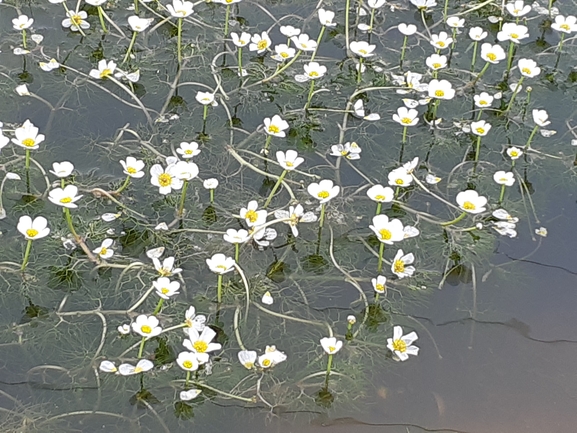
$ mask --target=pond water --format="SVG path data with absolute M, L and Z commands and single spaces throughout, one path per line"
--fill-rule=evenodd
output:
M 445 19 L 443 2 L 421 10 L 409 2 L 318 2 L 287 1 L 215 3 L 175 4 L 176 18 L 162 2 L 139 2 L 137 13 L 129 1 L 51 3 L 4 0 L 0 5 L 0 120 L 3 124 L 0 159 L 1 190 L 0 307 L 0 432 L 73 431 L 179 432 L 198 430 L 413 432 L 569 432 L 577 420 L 575 311 L 577 307 L 576 221 L 575 40 L 571 20 L 568 34 L 555 30 L 555 16 L 577 14 L 573 3 L 536 4 L 519 19 L 492 2 L 448 2 L 447 15 L 465 18 L 464 26 L 454 30 Z M 222 239 L 227 229 L 251 229 L 251 214 L 240 211 L 253 199 L 267 210 L 265 239 L 259 227 L 236 246 Z M 456 39 L 437 51 L 450 63 L 434 73 L 425 62 L 437 50 L 428 40 L 443 30 Z M 281 26 L 296 27 L 320 45 L 291 52 Z M 418 356 L 407 356 L 405 343 L 388 344 L 396 326 L 417 334 Z M 17 228 L 23 216 L 46 217 L 50 232 L 46 237 Z M 298 203 L 316 216 L 299 220 L 297 237 L 282 211 Z M 62 25 L 66 11 L 86 11 L 85 36 Z M 220 277 L 206 263 L 218 252 L 235 259 L 236 264 Z M 22 126 L 29 119 L 45 137 L 36 149 L 25 146 Z M 240 53 L 231 31 L 256 44 L 266 31 L 273 42 L 260 53 L 246 45 Z M 74 184 L 82 196 L 71 209 L 53 191 Z M 388 185 L 391 171 L 401 168 L 379 205 L 366 192 L 375 184 Z M 484 61 L 481 44 L 500 44 L 504 57 L 496 65 Z M 516 44 L 499 37 L 516 21 L 530 34 Z M 304 160 L 296 169 L 276 160 L 276 151 L 296 150 Z M 143 161 L 143 177 L 130 177 L 119 162 L 130 156 Z M 393 121 L 393 116 L 403 104 L 417 108 L 418 123 Z M 414 274 L 405 276 L 395 254 L 400 249 L 414 255 Z M 161 194 L 154 164 L 174 176 L 170 194 Z M 214 351 L 194 339 L 193 327 L 214 331 Z M 180 272 L 158 272 L 151 259 L 173 257 Z M 237 358 L 240 350 L 256 351 L 257 360 L 246 369 Z M 406 231 L 372 220 L 377 213 L 399 220 Z M 493 179 L 496 171 L 512 172 L 513 186 L 502 186 Z M 468 31 L 478 25 L 489 34 L 475 46 Z M 58 177 L 53 162 L 72 161 L 74 170 Z M 333 336 L 344 345 L 339 349 L 322 348 L 320 339 Z M 127 23 L 130 16 L 152 19 L 135 32 Z M 371 280 L 381 274 L 387 278 L 383 294 L 374 290 Z M 332 180 L 339 190 L 308 188 L 322 179 Z M 184 321 L 191 305 L 207 322 Z M 445 86 L 429 93 L 436 79 L 449 81 L 455 97 Z M 179 355 L 183 351 L 193 358 L 188 376 Z M 492 102 L 481 108 L 473 99 L 483 91 Z M 321 26 L 318 8 L 336 12 Z M 416 25 L 416 33 L 403 37 L 401 23 Z M 197 92 L 205 92 L 217 105 L 199 103 Z M 498 208 L 513 215 L 499 228 Z M 189 401 L 180 393 L 189 389 L 202 391 Z M 403 78 L 408 71 L 423 75 L 419 82 Z M 210 177 L 219 180 L 213 191 L 203 185 Z M 145 360 L 144 372 L 125 367 Z M 331 146 L 349 142 L 358 145 L 332 151 Z M 514 161 L 509 155 L 514 146 L 524 154 Z M 23 14 L 34 19 L 13 24 L 12 20 Z M 158 320 L 161 333 L 148 339 Z M 186 190 L 178 188 L 177 175 L 185 179 Z M 51 59 L 58 63 L 51 71 L 44 70 Z M 196 165 L 166 160 L 169 155 Z M 275 47 L 286 56 L 274 60 Z

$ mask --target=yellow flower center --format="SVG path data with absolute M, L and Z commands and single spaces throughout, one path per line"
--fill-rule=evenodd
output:
M 61 199 L 60 198 L 60 203 L 68 203 L 72 202 L 72 199 L 69 197 L 65 197 Z
M 254 363 L 250 361 L 248 361 L 243 364 L 247 369 L 252 369 L 254 367 Z
M 172 181 L 172 176 L 166 173 L 163 173 L 158 176 L 158 181 L 161 187 L 165 187 L 171 185 Z
M 127 167 L 126 171 L 130 174 L 134 174 L 138 171 L 133 167 Z
M 438 41 L 437 44 L 438 46 L 442 48 L 445 47 L 446 44 L 442 41 Z
M 519 35 L 515 33 L 511 33 L 513 34 L 510 34 L 510 37 L 514 39 L 516 39 L 520 36 Z
M 382 284 L 376 284 L 375 290 L 380 293 L 384 292 L 385 290 L 385 286 Z
M 438 69 L 441 68 L 442 64 L 441 66 L 441 63 L 433 63 L 432 65 L 434 69 Z
M 363 49 L 360 49 L 359 52 L 360 53 L 364 55 L 365 55 L 367 54 L 367 50 Z
M 398 185 L 404 185 L 404 181 L 401 179 L 396 179 L 395 182 Z
M 274 125 L 270 125 L 268 128 L 268 131 L 272 133 L 278 133 L 280 132 L 280 128 L 278 126 Z
M 35 140 L 31 138 L 27 138 L 23 140 L 22 139 L 22 144 L 26 147 L 33 147 L 35 144 Z
M 281 51 L 280 56 L 284 58 L 288 58 L 289 56 L 290 55 L 286 52 L 282 52 Z
M 396 340 L 394 340 L 392 344 L 394 351 L 397 351 L 402 353 L 406 352 L 407 348 L 407 346 L 405 342 L 400 339 Z
M 107 77 L 111 75 L 113 71 L 107 68 L 100 72 L 100 78 L 102 79 Z
M 257 47 L 259 50 L 263 50 L 267 48 L 268 46 L 268 42 L 265 40 L 261 40 L 257 43 Z
M 70 17 L 70 19 L 71 21 L 74 26 L 79 27 L 82 22 L 82 17 L 79 15 L 75 14 Z
M 325 199 L 329 197 L 329 192 L 327 191 L 322 191 L 317 194 L 318 198 L 323 199 Z
M 445 94 L 446 93 L 442 90 L 436 90 L 435 92 L 435 96 L 441 98 L 439 97 L 443 97 Z
M 570 26 L 567 24 L 564 24 L 560 25 L 560 28 L 566 30 L 566 31 L 570 31 Z
M 108 250 L 107 249 L 106 247 L 101 247 L 101 249 L 99 255 L 104 256 L 102 255 L 106 255 Z
M 314 71 L 312 71 L 309 73 L 309 77 L 317 77 L 319 76 L 318 72 Z
M 208 348 L 208 344 L 206 342 L 202 341 L 196 341 L 193 345 L 194 349 L 199 353 L 205 353 Z
M 495 61 L 497 57 L 495 53 L 488 53 L 487 56 L 487 58 L 491 60 L 491 61 Z
M 165 287 L 160 290 L 162 294 L 166 294 L 170 292 L 171 291 L 167 288 Z
M 330 353 L 332 353 L 336 351 L 336 347 L 334 346 L 328 346 L 328 349 Z
M 285 161 L 285 165 L 288 167 L 293 167 L 294 165 L 293 163 L 289 161 Z
M 136 366 L 134 370 L 135 373 L 139 373 L 143 371 L 141 367 L 137 366 Z
M 193 153 L 193 151 L 189 149 L 188 149 L 183 152 L 188 155 L 189 155 Z
M 405 270 L 405 263 L 400 260 L 396 260 L 394 263 L 394 272 L 397 273 L 403 273 Z
M 476 208 L 476 207 L 472 202 L 468 201 L 467 201 L 463 204 L 463 208 L 466 210 L 475 210 Z
M 26 233 L 28 237 L 33 238 L 37 236 L 39 232 L 36 230 L 32 228 L 26 230 Z
M 511 157 L 515 157 L 519 156 L 519 153 L 516 151 L 511 151 L 510 154 Z
M 522 68 L 522 72 L 526 74 L 531 74 L 531 70 L 529 68 L 525 67 L 526 68 Z
M 340 153 L 342 156 L 346 156 L 348 153 L 348 151 L 347 150 L 344 150 L 340 151 Z
M 271 365 L 272 361 L 268 358 L 264 359 L 263 359 L 261 364 L 262 364 L 263 367 L 269 367 Z
M 401 119 L 401 123 L 406 124 L 410 124 L 412 121 L 413 120 L 407 117 L 405 117 Z
M 501 177 L 499 180 L 502 182 L 507 182 L 508 180 L 509 179 L 505 177 Z
M 182 366 L 186 369 L 191 369 L 193 366 L 193 362 L 189 360 L 185 360 L 182 364 Z
M 380 201 L 386 200 L 384 199 L 387 198 L 383 195 L 376 195 L 375 198 L 375 200 Z
M 151 327 L 147 325 L 143 325 L 142 327 L 141 325 L 141 332 L 146 334 L 150 334 L 152 332 L 152 328 Z
M 392 238 L 392 234 L 389 230 L 385 229 L 381 229 L 379 232 L 382 241 L 383 240 L 389 240 Z
M 253 210 L 248 210 L 245 215 L 245 219 L 249 220 L 251 223 L 255 223 L 256 222 L 258 218 L 258 214 Z
M 484 100 L 479 100 L 479 105 L 488 105 L 488 102 Z
M 479 128 L 476 128 L 476 132 L 481 135 L 485 133 L 485 129 L 481 127 L 477 127 Z

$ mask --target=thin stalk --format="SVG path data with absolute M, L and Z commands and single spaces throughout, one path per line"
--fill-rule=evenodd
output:
M 513 58 L 514 54 L 514 48 L 515 44 L 512 42 L 510 42 L 510 44 L 508 52 L 507 69 L 506 74 L 507 78 L 509 76 Z
M 403 144 L 406 143 L 407 126 L 404 126 L 403 129 L 402 142 Z
M 376 11 L 376 9 L 374 8 L 372 8 L 371 13 L 370 23 L 369 26 L 369 31 L 368 29 L 369 34 L 371 34 L 373 29 L 374 19 Z
M 477 76 L 473 82 L 473 85 L 476 84 L 476 83 L 486 71 L 488 68 L 490 64 L 490 62 L 486 62 L 485 66 L 483 68 Z
M 350 4 L 350 0 L 346 0 L 345 11 L 345 40 L 347 52 L 349 49 L 349 16 Z
M 505 113 L 509 112 L 509 111 L 518 92 L 518 91 L 521 87 L 521 85 L 524 79 L 524 76 L 522 76 L 519 82 L 518 82 L 512 95 L 509 103 L 505 111 Z
M 26 179 L 27 191 L 29 195 L 30 193 L 30 150 L 27 149 L 25 152 L 25 163 Z
M 27 49 L 27 42 L 26 31 L 24 28 L 22 31 L 22 38 L 23 48 L 26 49 Z
M 530 148 L 530 145 L 533 138 L 539 127 L 537 124 L 533 129 L 526 144 L 525 145 L 525 149 Z
M 139 12 L 139 2 L 138 0 L 134 0 L 134 10 L 137 15 Z
M 476 149 L 475 156 L 475 160 L 473 161 L 477 162 L 479 157 L 480 152 L 481 140 L 482 137 L 480 135 L 478 136 L 477 137 Z
M 186 374 L 185 385 L 185 389 L 188 389 L 190 379 L 191 375 L 191 371 L 189 369 Z
M 449 0 L 445 0 L 444 4 L 443 17 L 443 21 L 446 22 L 447 18 L 448 6 Z
M 189 181 L 185 180 L 184 183 L 181 193 L 180 203 L 179 207 L 178 214 L 179 219 L 182 219 L 184 210 L 184 207 L 186 195 L 188 185 Z
M 500 195 L 498 203 L 501 204 L 503 201 L 505 193 L 505 189 L 506 185 L 502 185 L 501 188 Z
M 77 240 L 79 237 L 79 236 L 75 230 L 73 224 L 70 212 L 70 209 L 66 207 L 64 207 L 64 212 L 67 223 L 70 231 Z
M 321 31 L 320 29 L 319 35 L 317 39 L 317 45 L 315 49 L 312 54 L 310 62 L 311 60 L 311 63 L 314 59 L 316 55 L 322 39 L 325 29 L 325 25 L 321 26 Z
M 453 220 L 446 222 L 441 224 L 441 226 L 446 227 L 457 223 L 463 219 L 466 216 L 467 212 L 462 212 L 458 217 Z
M 23 260 L 21 267 L 21 272 L 24 272 L 28 262 L 31 250 L 33 240 L 32 239 L 28 239 L 26 248 Z
M 276 70 L 274 74 L 267 78 L 263 79 L 260 83 L 264 83 L 271 80 L 272 79 L 277 76 L 293 64 L 303 51 L 299 50 L 295 56 L 287 63 L 281 68 Z
M 238 61 L 239 75 L 242 79 L 243 74 L 242 63 L 242 47 L 239 47 L 238 50 Z
M 229 3 L 226 7 L 225 21 L 224 32 L 225 39 L 228 33 L 228 25 L 230 13 L 230 5 Z
M 239 243 L 235 243 L 235 262 L 238 263 L 239 261 L 240 244 Z
M 405 53 L 406 47 L 407 45 L 408 37 L 406 34 L 404 37 L 401 54 L 400 63 L 401 67 L 404 60 Z
M 323 203 L 321 206 L 321 212 L 319 220 L 319 228 L 321 228 L 323 227 L 325 214 L 326 203 Z
M 218 304 L 220 304 L 222 300 L 222 284 L 223 276 L 222 274 L 218 274 L 217 277 L 217 300 Z
M 385 249 L 385 244 L 382 242 L 381 241 L 379 248 L 379 254 L 377 272 L 379 272 L 380 273 L 382 269 L 383 258 L 383 254 Z
M 471 67 L 471 72 L 473 72 L 475 67 L 478 44 L 478 41 L 474 41 L 474 45 L 472 58 Z
M 561 52 L 562 50 L 565 34 L 563 31 L 561 34 L 561 37 L 558 48 L 558 52 Z
M 122 62 L 122 64 L 126 63 L 126 62 L 128 59 L 132 50 L 137 36 L 137 32 L 133 32 L 133 35 L 125 56 Z
M 146 342 L 146 337 L 142 337 L 137 358 L 142 358 L 143 353 L 145 344 Z
M 380 295 L 378 292 L 375 292 L 374 298 L 374 302 L 377 303 L 379 299 Z
M 285 175 L 287 174 L 287 170 L 284 170 L 278 179 L 270 193 L 263 207 L 265 209 L 267 208 L 280 185 L 284 179 Z
M 160 298 L 155 309 L 152 314 L 152 315 L 156 316 L 161 310 L 164 302 L 164 298 Z
M 130 182 L 130 176 L 127 176 L 123 184 L 113 193 L 118 194 L 119 194 L 128 187 L 128 186 Z M 64 186 L 61 187 L 64 188 Z
M 203 111 L 203 122 L 206 122 L 207 117 L 208 113 L 208 104 L 206 104 L 205 106 L 204 104 Z
M 265 141 L 264 151 L 265 155 L 268 155 L 269 147 L 272 139 L 272 135 L 268 135 L 267 133 L 267 137 Z
M 108 32 L 108 31 L 105 25 L 104 20 L 103 14 L 103 10 L 101 6 L 99 6 L 97 7 L 99 18 L 100 24 L 103 31 L 106 35 Z
M 381 213 L 382 203 L 383 202 L 378 202 L 377 205 L 375 213 L 375 215 L 379 215 Z
M 357 84 L 360 84 L 362 77 L 363 62 L 363 58 L 361 57 L 359 57 L 359 61 L 357 75 Z
M 181 48 L 182 40 L 181 42 L 182 36 L 182 18 L 178 18 L 177 31 L 177 49 L 178 63 L 181 64 L 182 58 Z M 134 0 L 137 1 L 139 0 Z
M 210 204 L 213 204 L 214 202 L 214 189 L 210 189 L 209 193 L 210 195 Z
M 314 87 L 315 80 L 309 80 L 311 81 L 310 85 L 309 94 L 308 92 L 307 102 L 304 108 L 304 110 L 307 110 L 309 106 L 313 95 Z
M 437 110 L 440 103 L 440 101 L 439 99 L 435 99 L 435 100 L 433 103 L 433 109 L 432 118 L 433 126 L 436 119 Z
M 332 354 L 329 354 L 328 357 L 326 373 L 325 384 L 325 388 L 327 388 L 331 371 L 333 356 Z

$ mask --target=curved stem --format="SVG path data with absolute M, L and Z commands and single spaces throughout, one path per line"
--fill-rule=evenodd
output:
M 530 148 L 530 145 L 533 138 L 539 127 L 537 124 L 533 129 L 527 142 L 525 145 L 525 147 L 526 149 Z
M 155 309 L 152 314 L 154 316 L 156 316 L 161 310 L 164 302 L 164 298 L 160 298 L 160 299 Z
M 99 19 L 103 32 L 107 35 L 108 31 L 105 25 L 104 20 L 103 14 L 103 10 L 101 6 L 99 6 L 97 7 L 98 11 Z
M 146 337 L 142 337 L 137 358 L 142 358 L 143 353 L 145 344 L 146 342 Z
M 286 64 L 281 68 L 275 71 L 275 73 L 269 77 L 262 80 L 262 81 L 255 83 L 256 84 L 261 84 L 271 80 L 272 79 L 280 74 L 284 71 L 295 62 L 302 52 L 302 51 L 299 50 L 293 58 Z
M 226 7 L 225 21 L 224 32 L 225 39 L 228 33 L 228 25 L 230 13 L 230 5 L 229 3 Z
M 128 59 L 132 50 L 137 36 L 137 32 L 133 32 L 133 35 L 125 56 L 122 62 L 122 64 L 126 63 L 126 62 Z
M 453 220 L 446 222 L 441 224 L 441 226 L 446 227 L 457 223 L 463 219 L 466 216 L 467 212 L 462 212 L 458 217 Z
M 313 61 L 316 55 L 322 39 L 323 35 L 324 35 L 325 27 L 326 26 L 322 25 L 320 30 L 319 35 L 317 39 L 317 43 L 316 47 L 311 56 L 311 62 Z
M 24 256 L 23 261 L 21 267 L 21 272 L 24 272 L 28 262 L 33 240 L 32 239 L 28 239 L 28 240 Z
M 517 84 L 513 93 L 511 97 L 511 99 L 505 111 L 505 113 L 509 112 L 509 111 L 518 92 L 524 79 L 524 76 L 522 76 L 520 80 Z
M 65 217 L 70 231 L 71 233 L 76 239 L 77 241 L 79 238 L 79 236 L 75 230 L 73 224 L 69 208 L 65 207 L 64 210 Z
M 126 189 L 130 182 L 131 177 L 127 175 L 127 176 L 123 184 L 115 191 L 114 192 L 115 194 L 119 194 L 125 189 Z
M 272 199 L 274 195 L 278 189 L 284 178 L 287 173 L 287 170 L 284 170 L 278 179 L 270 193 L 264 205 L 263 206 L 264 209 L 266 209 L 272 200 Z
M 485 66 L 483 68 L 477 76 L 473 82 L 473 84 L 477 84 L 476 83 L 486 71 L 488 68 L 490 64 L 490 62 L 486 62 Z
M 307 102 L 304 108 L 304 110 L 307 110 L 309 106 L 313 95 L 315 80 L 309 80 L 311 81 L 310 85 L 309 94 L 308 92 Z

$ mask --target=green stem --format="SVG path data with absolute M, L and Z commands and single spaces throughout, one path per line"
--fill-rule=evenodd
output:
M 473 85 L 476 84 L 476 83 L 486 71 L 488 68 L 490 64 L 490 62 L 486 62 L 485 66 L 483 68 L 477 76 L 473 82 Z
M 383 202 L 378 202 L 377 205 L 375 213 L 375 215 L 379 215 L 381 213 L 382 203 Z
M 139 12 L 139 2 L 138 0 L 134 0 L 134 10 L 137 15 Z
M 178 63 L 180 64 L 182 60 L 181 46 L 182 42 L 181 43 L 182 35 L 182 18 L 178 18 L 177 31 L 177 49 Z
M 320 29 L 319 35 L 317 39 L 317 45 L 315 49 L 312 54 L 310 62 L 311 60 L 311 63 L 314 59 L 316 55 L 322 39 L 325 29 L 325 25 L 321 26 L 321 31 Z
M 242 63 L 242 47 L 239 47 L 238 50 L 238 61 L 239 75 L 242 79 L 243 74 Z
M 265 141 L 264 150 L 265 155 L 268 155 L 269 147 L 272 139 L 272 135 L 268 135 L 268 133 Z
M 122 64 L 126 63 L 126 62 L 129 58 L 130 54 L 132 50 L 137 36 L 137 32 L 133 32 L 133 35 L 125 56 L 123 60 Z
M 505 193 L 505 189 L 506 185 L 502 185 L 501 188 L 500 195 L 498 203 L 501 204 L 503 201 Z
M 99 19 L 102 29 L 105 34 L 109 32 L 108 31 L 105 25 L 104 20 L 103 14 L 103 10 L 101 6 L 99 6 L 97 7 L 98 11 Z
M 184 183 L 181 193 L 180 205 L 179 206 L 178 215 L 179 219 L 182 219 L 184 210 L 184 207 L 186 195 L 188 184 L 189 183 L 186 179 Z
M 564 31 L 561 35 L 561 37 L 558 48 L 558 52 L 561 52 L 562 50 L 565 34 Z
M 146 337 L 142 337 L 140 345 L 139 350 L 137 357 L 138 359 L 142 358 L 143 353 L 145 344 L 146 342 Z
M 185 389 L 188 389 L 188 387 L 191 375 L 191 371 L 189 369 L 186 373 L 185 385 Z
M 467 212 L 462 212 L 458 217 L 453 220 L 446 222 L 441 224 L 441 226 L 446 227 L 457 223 L 463 219 L 466 216 Z
M 228 33 L 228 25 L 230 13 L 230 4 L 226 6 L 225 22 L 224 31 L 224 36 L 226 39 L 226 37 Z
M 331 371 L 333 356 L 332 354 L 329 354 L 328 357 L 326 373 L 325 384 L 325 388 L 327 388 L 328 387 L 328 383 Z
M 222 300 L 222 284 L 223 276 L 222 274 L 218 274 L 217 277 L 217 300 L 218 304 L 220 304 Z
M 508 78 L 512 64 L 512 62 L 514 54 L 514 48 L 515 44 L 512 42 L 510 42 L 510 44 L 508 52 L 508 59 L 506 75 Z
M 379 248 L 379 254 L 377 272 L 379 272 L 380 273 L 382 269 L 383 258 L 383 254 L 385 249 L 385 244 L 382 242 L 381 241 Z
M 209 193 L 210 195 L 210 203 L 213 204 L 214 200 L 214 189 L 210 189 Z
M 238 263 L 239 259 L 240 245 L 239 243 L 235 243 L 235 262 Z
M 207 117 L 208 113 L 208 104 L 207 104 L 203 106 L 203 122 L 206 122 Z
M 304 110 L 307 110 L 311 101 L 313 95 L 314 87 L 315 80 L 309 80 L 311 81 L 310 85 L 309 94 L 308 92 L 307 102 L 304 108 Z
M 440 105 L 440 100 L 436 98 L 433 104 L 433 109 L 432 118 L 433 126 L 436 119 L 436 116 L 439 103 Z
M 25 163 L 26 179 L 27 191 L 29 195 L 30 193 L 30 150 L 27 149 L 25 152 Z
M 303 52 L 299 50 L 295 56 L 287 63 L 281 68 L 276 70 L 274 74 L 269 77 L 262 80 L 261 83 L 264 83 L 276 77 L 293 64 L 300 55 Z
M 282 182 L 284 178 L 287 173 L 287 170 L 284 170 L 278 179 L 270 193 L 263 207 L 265 209 L 267 208 L 271 201 L 274 195 Z
M 326 203 L 323 203 L 321 206 L 321 212 L 319 220 L 319 228 L 322 228 L 324 223 L 324 219 L 325 213 Z
M 77 233 L 74 228 L 69 208 L 65 207 L 64 210 L 66 220 L 70 231 L 75 238 L 78 239 L 79 237 Z
M 363 58 L 361 57 L 359 57 L 359 61 L 357 75 L 357 84 L 359 84 L 361 82 L 362 76 Z
M 380 295 L 378 292 L 375 292 L 374 299 L 375 303 L 378 302 Z
M 23 48 L 26 49 L 27 49 L 27 44 L 26 31 L 24 28 L 22 31 L 22 38 Z
M 445 0 L 444 6 L 443 17 L 443 21 L 445 21 L 446 23 L 447 18 L 448 6 L 449 0 Z
M 346 0 L 345 11 L 345 40 L 347 52 L 349 49 L 349 16 L 350 4 L 350 0 Z
M 371 12 L 371 16 L 370 21 L 368 33 L 372 33 L 374 20 L 376 9 L 372 8 Z
M 527 142 L 525 145 L 525 149 L 530 148 L 530 145 L 533 138 L 539 127 L 537 124 L 533 129 Z
M 403 129 L 402 142 L 403 144 L 406 143 L 407 126 L 404 126 Z
M 131 177 L 127 175 L 127 176 L 124 182 L 115 192 L 115 194 L 119 194 L 128 187 Z M 63 186 L 62 188 L 64 188 Z
M 477 162 L 479 157 L 480 152 L 481 138 L 482 138 L 481 136 L 477 136 L 476 150 L 475 155 L 475 160 L 473 161 Z
M 406 34 L 404 37 L 401 54 L 401 56 L 400 61 L 401 67 L 404 60 L 405 52 L 407 44 L 408 38 L 408 37 Z
M 519 89 L 521 88 L 521 85 L 524 79 L 524 76 L 522 76 L 519 82 L 518 82 L 512 95 L 509 103 L 505 111 L 506 114 L 510 109 L 517 94 Z
M 24 272 L 28 262 L 33 240 L 32 239 L 28 239 L 28 240 L 24 256 L 21 268 L 21 272 Z
M 164 298 L 160 298 L 158 303 L 155 309 L 152 314 L 154 316 L 155 316 L 160 312 L 164 302 Z
M 471 65 L 471 72 L 473 72 L 475 67 L 478 44 L 478 41 L 475 41 L 474 44 L 472 60 Z

